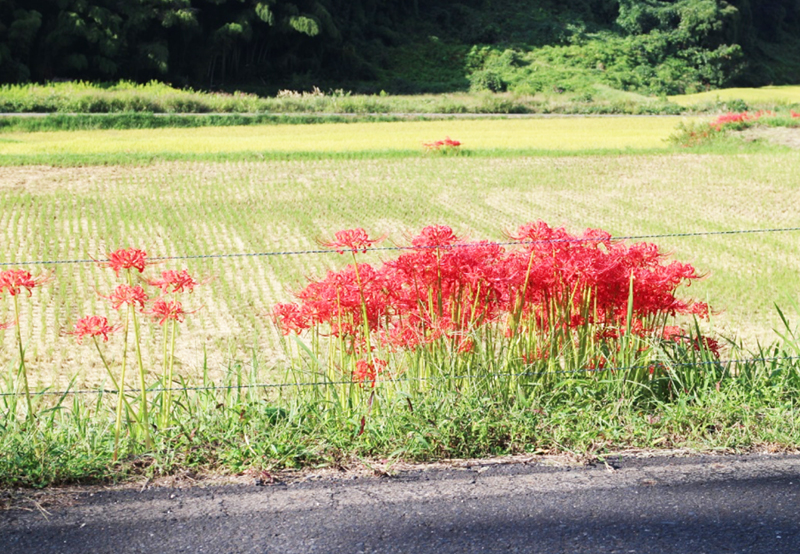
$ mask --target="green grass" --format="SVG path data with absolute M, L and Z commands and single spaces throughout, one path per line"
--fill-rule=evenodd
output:
M 324 91 L 315 88 L 310 91 L 281 91 L 275 98 L 243 93 L 213 93 L 175 88 L 156 82 L 140 85 L 128 82 L 101 84 L 68 82 L 59 83 L 0 86 L 0 113 L 115 114 L 133 113 L 204 114 L 216 113 L 261 115 L 265 114 L 310 113 L 381 114 L 385 113 L 444 114 L 476 113 L 480 114 L 539 113 L 624 114 L 679 114 L 682 110 L 678 105 L 659 98 L 617 91 L 603 85 L 594 85 L 590 99 L 585 93 L 573 94 L 464 93 L 397 95 L 382 94 L 362 95 L 340 90 Z M 57 125 L 60 120 L 51 120 L 51 124 Z
M 625 372 L 559 375 L 555 386 L 525 397 L 469 394 L 450 387 L 438 393 L 434 384 L 426 394 L 403 395 L 393 401 L 377 396 L 369 413 L 362 404 L 354 409 L 340 409 L 323 401 L 311 402 L 310 396 L 248 388 L 176 392 L 175 425 L 154 433 L 157 442 L 149 450 L 130 437 L 123 442 L 121 459 L 113 460 L 113 416 L 109 398 L 80 396 L 60 398 L 32 424 L 8 418 L 8 398 L 0 399 L 0 409 L 7 414 L 0 424 L 0 487 L 40 487 L 57 484 L 118 481 L 145 475 L 151 477 L 187 471 L 233 473 L 290 468 L 330 466 L 343 467 L 362 460 L 417 461 L 513 454 L 568 454 L 588 462 L 629 448 L 677 448 L 707 451 L 777 451 L 796 448 L 800 441 L 800 423 L 797 403 L 800 390 L 800 364 L 795 360 L 741 363 L 732 374 L 722 366 L 700 366 L 683 374 L 694 374 L 697 379 L 691 386 L 672 381 L 673 394 L 663 399 L 653 398 L 648 387 L 625 387 Z M 249 365 L 232 366 L 221 385 L 247 384 L 262 378 L 256 356 Z M 796 356 L 797 341 L 759 355 Z

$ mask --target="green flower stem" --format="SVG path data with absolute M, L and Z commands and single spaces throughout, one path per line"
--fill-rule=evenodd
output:
M 105 357 L 102 352 L 95 336 L 93 336 L 92 339 L 105 368 L 118 394 L 118 408 L 116 413 L 115 432 L 115 444 L 113 456 L 113 460 L 116 461 L 118 457 L 119 443 L 119 439 L 121 428 L 121 406 L 123 401 L 130 413 L 130 406 L 124 396 L 124 390 L 117 381 L 114 376 Z
M 166 428 L 171 421 L 172 403 L 172 387 L 174 360 L 174 356 L 176 336 L 177 321 L 171 320 L 170 339 L 171 344 L 170 347 L 168 368 L 166 376 L 165 389 L 165 402 L 163 418 L 163 427 Z M 165 330 L 165 348 L 166 346 L 166 328 Z
M 17 337 L 20 359 L 20 365 L 18 377 L 21 373 L 23 380 L 23 384 L 27 407 L 27 420 L 31 422 L 34 420 L 35 416 L 33 409 L 24 357 L 24 351 L 22 343 L 22 339 L 20 325 L 18 295 L 14 295 L 15 322 L 16 322 Z
M 127 344 L 129 329 L 130 312 L 134 308 L 129 305 L 126 314 L 123 332 L 123 345 L 121 371 L 120 382 L 122 387 L 124 387 L 126 374 L 127 362 L 127 353 L 128 351 Z M 114 460 L 116 460 L 118 451 L 118 442 L 120 431 L 122 407 L 124 401 L 130 412 L 133 413 L 122 392 L 122 388 L 120 388 L 120 393 L 118 397 L 116 413 L 115 440 L 115 445 Z
M 136 352 L 139 371 L 140 383 L 141 405 L 141 420 L 145 441 L 146 448 L 152 449 L 153 443 L 149 428 L 150 421 L 149 420 L 146 383 L 146 372 L 143 363 L 141 348 L 141 340 L 139 322 L 134 308 L 132 315 L 134 325 L 134 329 Z M 128 280 L 129 286 L 133 286 L 131 273 L 128 269 Z

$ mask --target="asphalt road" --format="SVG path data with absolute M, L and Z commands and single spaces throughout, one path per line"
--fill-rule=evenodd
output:
M 72 490 L 40 511 L 18 494 L 14 508 L 0 512 L 0 554 L 164 552 L 211 553 L 461 553 L 484 552 L 576 553 L 800 553 L 800 456 L 749 455 L 639 458 L 625 457 L 591 467 L 553 466 L 534 462 L 507 464 L 479 461 L 456 468 L 432 467 L 402 471 L 389 478 L 351 474 L 256 486 L 254 479 L 239 485 L 113 490 Z

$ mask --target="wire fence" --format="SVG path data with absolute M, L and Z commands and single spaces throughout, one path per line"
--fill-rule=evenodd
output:
M 656 361 L 646 364 L 595 368 L 591 367 L 569 370 L 505 373 L 479 373 L 448 376 L 424 377 L 404 377 L 381 379 L 377 382 L 410 382 L 438 380 L 444 381 L 497 378 L 539 377 L 549 375 L 614 373 L 631 371 L 710 366 L 726 368 L 731 366 L 755 363 L 784 362 L 800 361 L 800 356 L 779 356 L 775 357 L 754 357 L 741 359 L 711 360 L 675 363 Z M 204 391 L 266 389 L 278 389 L 302 387 L 320 387 L 363 384 L 363 381 L 347 379 L 336 381 L 317 381 L 270 383 L 249 383 L 230 385 L 217 384 L 194 386 L 168 387 L 156 387 L 145 389 L 151 393 L 174 391 Z M 71 389 L 54 391 L 47 390 L 31 391 L 31 396 L 54 396 L 108 394 L 118 394 L 120 391 L 113 389 Z M 140 393 L 142 389 L 126 388 L 121 393 Z M 0 397 L 16 396 L 18 393 L 7 392 L 0 393 Z
M 780 233 L 800 231 L 800 227 L 787 227 L 785 228 L 773 228 L 677 233 L 629 235 L 612 236 L 610 240 L 614 241 L 635 240 L 649 240 L 667 238 L 679 238 L 732 235 Z M 266 257 L 273 257 L 330 254 L 341 253 L 338 249 L 309 249 L 292 251 L 275 251 L 244 253 L 198 254 L 193 255 L 149 257 L 149 261 L 162 261 L 225 258 Z M 497 242 L 485 240 L 482 244 L 506 246 L 559 243 L 603 242 L 610 239 L 602 237 L 581 237 L 568 239 L 517 240 Z M 472 246 L 476 243 L 463 242 L 455 244 L 418 246 L 404 245 L 385 247 L 368 247 L 359 249 L 359 252 L 403 251 L 421 249 L 433 249 L 464 248 Z M 90 258 L 88 259 L 55 260 L 31 260 L 7 262 L 0 262 L 0 266 L 23 265 L 48 265 L 98 263 L 100 260 Z

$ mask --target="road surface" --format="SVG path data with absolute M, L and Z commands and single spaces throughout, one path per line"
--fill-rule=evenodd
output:
M 0 554 L 185 552 L 190 553 L 543 553 L 735 553 L 800 554 L 800 455 L 750 455 L 745 456 L 621 457 L 591 466 L 521 462 L 473 461 L 456 467 L 424 466 L 381 476 L 352 473 L 287 482 L 251 479 L 236 485 L 177 487 L 140 487 L 114 490 L 78 489 L 26 498 L 18 492 L 12 508 L 0 512 Z M 47 495 L 57 499 L 43 505 Z

